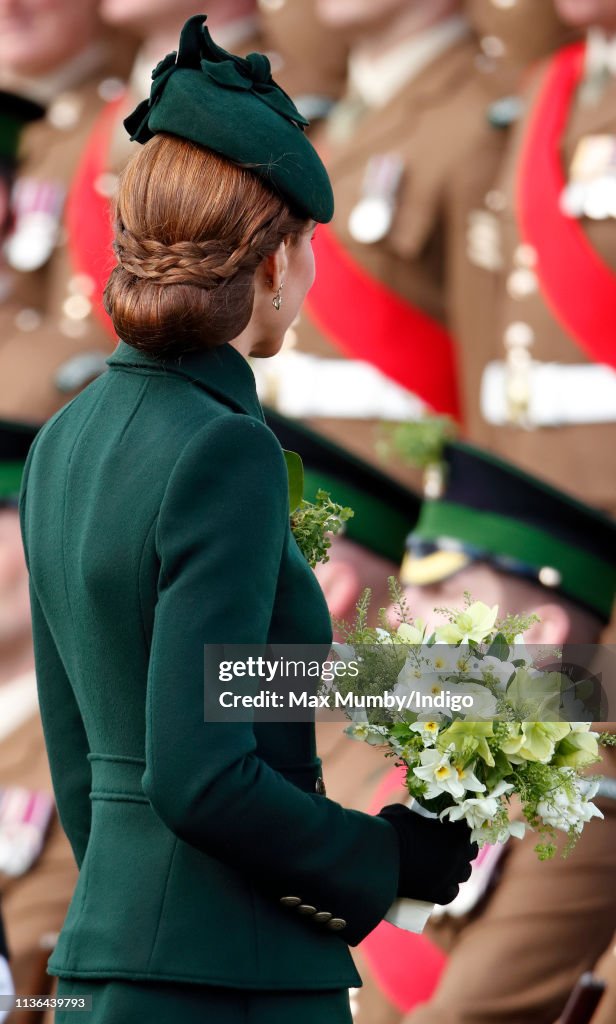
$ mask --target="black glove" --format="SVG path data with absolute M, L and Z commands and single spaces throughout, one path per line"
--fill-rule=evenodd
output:
M 398 888 L 398 896 L 445 905 L 453 901 L 458 893 L 460 883 L 467 880 L 471 873 L 471 863 L 478 854 L 477 844 L 470 841 L 471 832 L 466 822 L 443 822 L 437 819 L 427 818 L 413 812 L 401 803 L 385 806 L 378 815 L 389 822 L 397 832 L 400 848 L 400 866 Z

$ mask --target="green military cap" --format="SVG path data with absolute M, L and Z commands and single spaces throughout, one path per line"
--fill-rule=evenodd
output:
M 354 509 L 354 516 L 345 525 L 345 536 L 383 558 L 399 563 L 403 555 L 406 535 L 417 519 L 421 505 L 421 498 L 414 492 L 373 466 L 296 421 L 266 409 L 266 421 L 283 447 L 298 452 L 304 464 L 304 498 L 313 502 L 319 489 L 329 492 L 333 501 Z
M 0 420 L 0 506 L 11 505 L 15 504 L 18 499 L 24 467 L 31 445 L 39 430 L 40 425 Z
M 14 94 L 0 90 L 0 156 L 11 163 L 16 162 L 21 131 L 25 125 L 42 117 L 44 113 L 43 108 L 36 103 Z
M 436 583 L 476 561 L 486 561 L 501 571 L 526 577 L 541 585 L 555 590 L 605 620 L 609 620 L 616 591 L 616 523 L 605 515 L 491 454 L 459 442 L 452 442 L 443 447 L 443 487 L 439 497 L 425 499 L 417 524 L 407 539 L 407 550 L 401 572 L 402 583 L 409 585 L 428 585 Z
M 150 96 L 124 122 L 133 140 L 144 144 L 159 132 L 170 133 L 206 147 L 239 165 L 250 168 L 285 198 L 294 209 L 317 222 L 328 222 L 333 216 L 333 193 L 327 172 L 304 131 L 308 124 L 289 97 L 272 79 L 269 59 L 264 54 L 253 53 L 244 59 L 229 53 L 215 44 L 204 24 L 206 15 L 195 15 L 187 21 L 181 32 L 178 51 L 167 55 L 154 70 Z

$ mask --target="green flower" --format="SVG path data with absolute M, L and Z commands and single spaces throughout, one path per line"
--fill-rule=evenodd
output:
M 519 725 L 509 726 L 509 737 L 504 739 L 501 743 L 501 748 L 513 763 L 521 763 L 527 761 L 546 763 L 551 762 L 555 752 L 556 745 L 570 733 L 571 729 L 569 723 L 526 722 Z
M 424 643 L 426 627 L 421 620 L 417 620 L 416 624 L 402 623 L 398 626 L 396 633 L 393 638 L 396 641 L 408 645 L 419 646 Z
M 555 765 L 563 767 L 582 768 L 594 763 L 599 759 L 599 748 L 596 734 L 588 731 L 573 731 L 558 744 L 553 761 Z
M 467 643 L 471 641 L 481 643 L 491 634 L 498 614 L 498 606 L 494 605 L 491 609 L 484 603 L 478 600 L 463 611 L 458 613 L 452 622 L 436 629 L 436 638 L 442 642 L 453 644 Z
M 455 751 L 466 758 L 477 755 L 491 768 L 495 763 L 487 739 L 494 736 L 493 722 L 469 722 L 461 720 L 456 720 L 445 730 L 439 735 L 438 748 L 444 750 L 453 747 Z
M 519 667 L 506 692 L 506 698 L 520 717 L 554 721 L 561 717 L 560 712 L 561 693 L 563 684 L 563 675 L 558 672 L 531 672 L 525 667 Z

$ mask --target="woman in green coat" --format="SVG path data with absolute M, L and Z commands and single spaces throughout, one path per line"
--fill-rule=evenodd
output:
M 272 82 L 266 57 L 236 58 L 214 45 L 200 16 L 186 23 L 178 49 L 154 71 L 151 97 L 126 122 L 142 147 L 124 173 L 117 204 L 116 247 L 118 262 L 106 290 L 106 303 L 121 341 L 105 374 L 49 422 L 33 446 L 24 477 L 20 512 L 28 561 L 40 702 L 59 812 L 80 868 L 78 884 L 50 966 L 62 997 L 92 995 L 92 1022 L 126 1024 L 135 1021 L 194 1024 L 332 1024 L 350 1021 L 347 988 L 361 984 L 348 951 L 380 921 L 397 894 L 445 902 L 453 898 L 474 853 L 466 826 L 441 825 L 394 806 L 375 818 L 342 808 L 325 796 L 312 725 L 204 721 L 204 644 L 331 643 L 330 621 L 321 591 L 290 530 L 287 471 L 281 447 L 264 422 L 247 356 L 273 356 L 313 280 L 312 230 L 334 213 L 329 182 L 290 99 Z M 58 1012 L 57 1021 L 73 1021 L 73 1013 Z

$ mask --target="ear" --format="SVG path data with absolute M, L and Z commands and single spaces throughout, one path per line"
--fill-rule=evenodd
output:
M 337 618 L 345 618 L 352 612 L 360 596 L 361 582 L 356 568 L 348 561 L 338 560 L 316 566 L 315 573 L 322 589 L 331 615 Z
M 274 292 L 277 292 L 284 283 L 288 267 L 288 250 L 287 239 L 283 239 L 276 251 L 270 255 L 264 258 L 259 268 L 267 287 Z
M 560 605 L 556 603 L 548 603 L 534 607 L 533 610 L 541 620 L 531 626 L 524 636 L 525 643 L 552 646 L 558 646 L 566 642 L 570 632 L 571 622 L 568 612 Z

